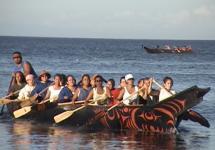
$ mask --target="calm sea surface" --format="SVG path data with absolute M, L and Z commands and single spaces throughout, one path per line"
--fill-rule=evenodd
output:
M 174 90 L 180 91 L 191 86 L 196 85 L 200 87 L 211 87 L 211 91 L 204 97 L 204 101 L 193 109 L 197 111 L 207 118 L 211 124 L 211 128 L 206 128 L 190 121 L 183 121 L 180 125 L 179 129 L 180 133 L 176 135 L 149 134 L 133 131 L 124 131 L 120 132 L 106 131 L 81 131 L 74 128 L 64 127 L 57 127 L 53 125 L 21 120 L 12 120 L 6 112 L 6 108 L 4 115 L 0 117 L 0 149 L 95 149 L 188 149 L 214 149 L 215 145 L 215 123 L 214 119 L 215 111 L 215 51 L 215 41 L 193 41 L 159 40 L 139 40 L 83 39 L 55 38 L 35 38 L 13 37 L 0 37 L 0 97 L 5 96 L 9 83 L 11 71 L 13 67 L 13 63 L 11 57 L 12 51 L 22 51 L 24 60 L 29 60 L 38 74 L 43 69 L 49 70 L 53 74 L 58 73 L 73 74 L 79 80 L 82 74 L 87 73 L 91 75 L 97 73 L 103 75 L 106 79 L 113 78 L 118 82 L 120 77 L 128 73 L 133 73 L 137 81 L 140 78 L 148 76 L 153 77 L 161 83 L 164 76 L 171 76 L 174 80 Z M 149 47 L 153 46 L 166 44 L 178 46 L 191 45 L 193 49 L 193 53 L 189 54 L 148 54 L 142 49 L 142 44 Z

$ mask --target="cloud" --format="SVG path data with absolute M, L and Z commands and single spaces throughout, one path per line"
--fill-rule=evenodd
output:
M 193 14 L 198 16 L 201 17 L 207 17 L 214 16 L 215 14 L 215 7 L 211 6 L 212 7 L 208 6 L 202 6 L 193 10 Z

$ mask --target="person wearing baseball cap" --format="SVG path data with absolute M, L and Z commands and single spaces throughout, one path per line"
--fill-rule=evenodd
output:
M 126 85 L 125 87 L 121 89 L 120 93 L 117 99 L 120 100 L 122 99 L 124 104 L 127 105 L 129 105 L 133 103 L 137 99 L 138 93 L 138 87 L 134 85 L 134 78 L 132 74 L 127 74 L 126 76 L 125 74 Z

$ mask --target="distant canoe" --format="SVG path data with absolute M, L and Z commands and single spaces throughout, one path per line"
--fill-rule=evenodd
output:
M 188 53 L 192 52 L 192 48 L 172 48 L 168 49 L 164 48 L 152 48 L 144 47 L 145 50 L 149 53 Z

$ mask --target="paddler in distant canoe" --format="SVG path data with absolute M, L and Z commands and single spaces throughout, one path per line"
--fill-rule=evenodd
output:
M 102 76 L 98 75 L 95 78 L 95 86 L 90 92 L 85 102 L 86 106 L 91 98 L 92 100 L 93 98 L 93 103 L 94 101 L 96 105 L 100 105 L 107 104 L 107 100 L 111 98 L 110 92 L 109 88 L 108 88 L 104 86 L 103 85 L 104 78 Z

